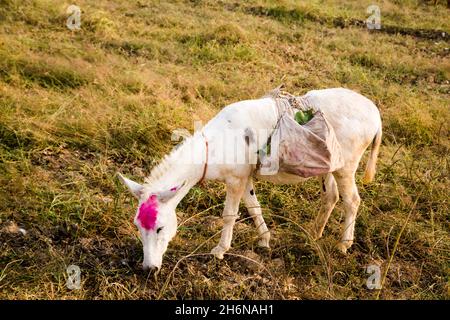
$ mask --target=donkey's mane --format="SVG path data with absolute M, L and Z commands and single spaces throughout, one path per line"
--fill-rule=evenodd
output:
M 161 178 L 175 166 L 177 165 L 177 161 L 183 158 L 183 153 L 190 149 L 185 147 L 193 141 L 195 135 L 187 138 L 180 144 L 172 149 L 170 153 L 164 156 L 162 160 L 151 170 L 150 175 L 145 178 L 144 183 L 146 185 L 152 185 L 160 181 Z

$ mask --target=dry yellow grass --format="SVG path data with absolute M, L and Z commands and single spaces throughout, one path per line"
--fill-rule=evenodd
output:
M 373 33 L 357 23 L 367 18 L 367 1 L 269 1 L 255 0 L 244 2 L 222 1 L 76 1 L 81 10 L 81 30 L 72 32 L 65 26 L 68 3 L 52 0 L 0 0 L 0 298 L 9 299 L 128 299 L 183 298 L 206 299 L 375 299 L 449 299 L 450 228 L 448 194 L 450 100 L 449 23 L 446 4 L 431 5 L 416 1 L 379 0 L 383 24 L 392 28 Z M 214 260 L 208 253 L 218 239 L 224 191 L 219 183 L 193 188 L 179 206 L 180 231 L 167 252 L 162 272 L 155 278 L 140 271 L 141 245 L 131 219 L 136 204 L 114 177 L 118 169 L 140 181 L 172 146 L 170 135 L 175 128 L 192 128 L 193 120 L 207 121 L 226 104 L 262 95 L 283 81 L 291 92 L 301 94 L 311 89 L 342 86 L 354 89 L 374 100 L 382 112 L 384 137 L 375 182 L 360 189 L 362 202 L 356 227 L 356 243 L 345 258 L 332 251 L 339 234 L 342 210 L 338 204 L 320 242 L 311 241 L 306 231 L 319 209 L 319 186 L 314 180 L 298 186 L 275 186 L 260 182 L 256 186 L 273 239 L 270 252 L 256 249 L 256 232 L 242 207 L 242 219 L 237 225 L 232 249 L 223 261 Z M 382 291 L 366 289 L 367 265 L 379 265 L 386 276 Z M 72 263 L 81 267 L 81 290 L 68 290 L 66 268 Z M 10 232 L 23 227 L 28 233 Z

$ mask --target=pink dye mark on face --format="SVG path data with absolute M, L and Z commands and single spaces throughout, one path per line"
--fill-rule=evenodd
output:
M 146 202 L 145 202 L 140 206 L 138 215 L 137 220 L 139 220 L 143 228 L 150 230 L 155 228 L 158 211 L 158 207 L 157 196 L 155 195 L 151 195 Z
M 177 189 L 177 187 L 174 187 L 169 190 L 171 191 L 176 191 Z

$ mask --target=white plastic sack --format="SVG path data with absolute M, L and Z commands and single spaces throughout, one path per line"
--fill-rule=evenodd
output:
M 312 119 L 304 125 L 297 123 L 291 115 L 287 112 L 282 115 L 270 139 L 270 152 L 266 155 L 263 151 L 260 155 L 260 166 L 258 170 L 258 174 L 263 175 L 272 175 L 281 172 L 285 172 L 307 178 L 320 175 L 337 170 L 343 166 L 343 161 L 341 152 L 341 148 L 337 140 L 333 129 L 321 111 L 317 111 Z

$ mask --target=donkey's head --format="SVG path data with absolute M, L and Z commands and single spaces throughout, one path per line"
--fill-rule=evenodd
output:
M 165 252 L 171 239 L 175 236 L 177 228 L 177 219 L 175 209 L 178 202 L 175 197 L 184 184 L 172 187 L 168 190 L 163 190 L 151 192 L 142 185 L 124 177 L 118 173 L 119 178 L 139 201 L 139 205 L 134 220 L 135 225 L 138 227 L 143 245 L 144 256 L 143 265 L 144 270 L 149 269 L 159 269 L 162 263 L 162 259 Z

